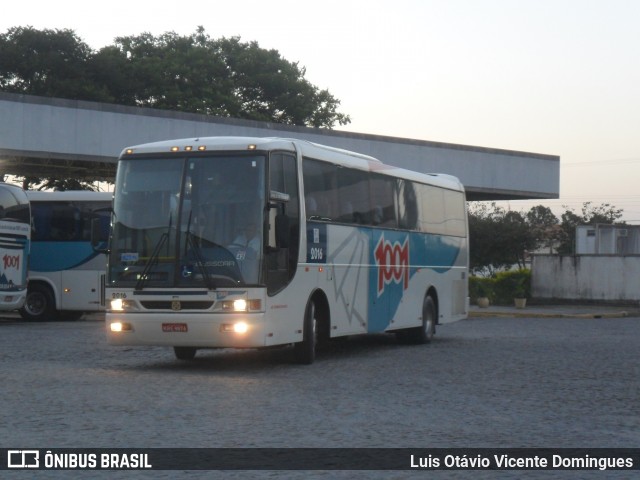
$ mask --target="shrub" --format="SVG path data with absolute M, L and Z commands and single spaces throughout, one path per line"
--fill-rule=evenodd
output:
M 469 279 L 469 295 L 472 303 L 476 303 L 477 299 L 481 297 L 486 297 L 493 301 L 494 293 L 494 285 L 495 281 L 493 278 L 485 277 L 479 277 L 471 276 Z
M 527 269 L 496 273 L 493 277 L 479 277 L 473 276 L 469 277 L 469 294 L 471 303 L 476 303 L 479 297 L 488 297 L 492 304 L 501 305 L 513 305 L 513 298 L 530 298 L 531 271 Z
M 514 298 L 530 298 L 531 271 L 527 269 L 504 272 L 498 273 L 495 278 L 495 303 L 500 304 L 511 305 Z

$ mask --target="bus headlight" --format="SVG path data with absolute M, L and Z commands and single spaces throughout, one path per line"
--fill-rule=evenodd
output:
M 121 299 L 114 299 L 112 300 L 111 301 L 111 310 L 116 311 L 121 311 L 124 309 L 123 306 L 123 300 Z
M 262 308 L 262 301 L 259 299 L 251 299 L 247 300 L 243 299 L 238 299 L 234 300 L 227 300 L 220 302 L 219 307 L 224 311 L 231 312 L 235 312 L 260 311 Z
M 111 311 L 117 312 L 128 311 L 132 311 L 137 310 L 135 302 L 130 300 L 118 299 L 112 299 L 110 302 Z

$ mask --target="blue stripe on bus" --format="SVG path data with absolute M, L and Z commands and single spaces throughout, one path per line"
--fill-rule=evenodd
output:
M 84 264 L 98 255 L 88 242 L 80 242 L 67 241 L 63 242 L 32 242 L 30 256 L 30 271 L 47 272 L 69 270 Z

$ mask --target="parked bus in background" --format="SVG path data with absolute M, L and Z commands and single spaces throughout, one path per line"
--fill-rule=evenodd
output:
M 318 342 L 334 337 L 377 332 L 395 332 L 403 341 L 429 343 L 437 325 L 467 317 L 468 238 L 464 188 L 456 178 L 445 175 L 427 175 L 388 166 L 371 157 L 297 140 L 268 138 L 213 137 L 176 140 L 142 145 L 123 150 L 117 169 L 106 291 L 109 302 L 106 315 L 108 343 L 116 345 L 171 345 L 178 359 L 192 359 L 199 348 L 226 347 L 251 348 L 293 344 L 294 357 L 301 363 L 313 363 Z
M 30 246 L 31 225 L 29 201 L 24 191 L 18 186 L 0 182 L 0 310 L 15 310 L 21 308 L 25 301 L 27 293 L 28 265 Z
M 80 191 L 26 191 L 31 205 L 33 227 L 27 299 L 20 311 L 21 316 L 27 320 L 38 321 L 64 319 L 78 319 L 86 312 L 104 310 L 104 281 L 106 265 L 106 255 L 95 251 L 91 244 L 92 220 L 98 217 L 104 239 L 108 238 L 112 193 L 106 192 Z

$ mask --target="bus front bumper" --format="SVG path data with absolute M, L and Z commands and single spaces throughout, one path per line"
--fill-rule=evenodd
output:
M 26 296 L 27 292 L 26 289 L 22 291 L 12 292 L 6 292 L 0 293 L 0 310 L 6 311 L 17 310 L 23 307 L 26 300 Z
M 111 345 L 132 346 L 138 345 L 161 346 L 179 346 L 203 348 L 255 348 L 265 346 L 268 333 L 265 328 L 264 313 L 222 314 L 182 314 L 178 316 L 171 313 L 139 313 L 126 315 L 107 312 L 106 317 L 107 342 Z

